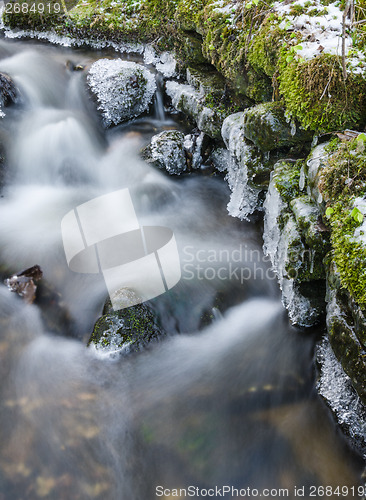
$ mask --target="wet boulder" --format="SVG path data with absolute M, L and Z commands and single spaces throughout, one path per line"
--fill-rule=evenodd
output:
M 123 354 L 140 351 L 150 343 L 165 335 L 149 302 L 128 306 L 129 302 L 133 303 L 136 296 L 132 290 L 127 289 L 119 290 L 119 296 L 120 302 L 123 308 L 115 312 L 109 299 L 103 308 L 103 314 L 96 322 L 91 336 L 88 345 L 93 345 L 99 352 L 107 354 L 112 354 L 116 353 Z
M 322 220 L 321 214 L 317 206 L 308 196 L 303 196 L 291 200 L 290 205 L 291 209 L 295 216 L 296 222 L 301 231 L 308 246 L 319 253 L 322 259 L 330 249 L 330 241 L 329 243 L 330 231 L 329 229 Z
M 46 330 L 55 334 L 64 336 L 66 331 L 68 336 L 78 336 L 76 325 L 69 312 L 61 295 L 53 285 L 44 278 L 42 270 L 39 265 L 35 265 L 20 272 L 14 273 L 3 281 L 10 292 L 16 293 L 26 304 L 35 304 L 40 309 L 42 321 Z M 0 266 L 0 275 L 9 273 L 5 266 Z
M 87 83 L 92 93 L 95 97 L 98 103 L 98 108 L 102 114 L 105 126 L 115 125 L 136 117 L 147 111 L 153 98 L 156 88 L 155 76 L 143 66 L 134 62 L 124 61 L 121 59 L 101 59 L 92 64 L 87 75 Z
M 11 78 L 5 73 L 0 73 L 0 117 L 6 116 L 3 110 L 4 107 L 8 106 L 13 103 L 16 103 L 19 97 L 19 92 Z
M 187 167 L 185 151 L 184 147 L 185 137 L 182 132 L 174 130 L 164 131 L 152 137 L 150 144 L 143 149 L 141 153 L 144 160 L 148 163 L 158 168 L 165 170 L 170 174 L 179 175 L 186 171 Z
M 224 142 L 233 159 L 238 163 L 241 168 L 248 170 L 248 182 L 257 188 L 266 188 L 269 182 L 270 174 L 274 167 L 276 160 L 275 156 L 272 157 L 268 154 L 264 154 L 258 147 L 254 146 L 252 142 L 247 140 L 245 136 L 244 118 L 245 112 L 239 112 L 228 116 L 224 121 L 221 132 Z
M 286 118 L 284 106 L 277 102 L 267 102 L 269 103 L 260 104 L 245 110 L 243 115 L 244 129 L 244 136 L 251 141 L 264 152 L 273 150 L 284 147 L 288 147 L 312 140 L 312 133 L 299 128 L 295 122 Z
M 282 293 L 282 301 L 287 309 L 292 323 L 302 326 L 310 326 L 322 319 L 324 313 L 325 277 L 323 259 L 329 248 L 329 234 L 321 219 L 320 213 L 316 205 L 306 196 L 301 193 L 307 187 L 301 183 L 301 172 L 303 168 L 303 162 L 280 161 L 276 165 L 272 175 L 264 206 L 265 213 L 264 228 L 264 253 L 269 256 L 274 270 L 278 278 Z
M 33 303 L 36 297 L 37 286 L 37 282 L 42 279 L 43 274 L 41 269 L 37 264 L 19 273 L 13 275 L 5 280 L 4 283 L 8 288 L 12 292 L 16 293 L 23 298 L 25 302 L 29 304 Z

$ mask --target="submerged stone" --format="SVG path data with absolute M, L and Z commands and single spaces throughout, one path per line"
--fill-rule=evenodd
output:
M 187 167 L 184 145 L 185 137 L 182 132 L 175 130 L 164 131 L 152 137 L 150 144 L 144 148 L 141 154 L 144 160 L 148 163 L 153 165 L 158 168 L 165 170 L 170 174 L 180 175 L 182 173 L 186 171 Z
M 19 273 L 13 275 L 9 278 L 4 281 L 4 283 L 8 288 L 12 292 L 17 293 L 26 303 L 31 304 L 33 303 L 36 297 L 37 286 L 36 283 L 42 279 L 43 273 L 41 269 L 37 264 Z
M 102 114 L 105 126 L 115 125 L 138 116 L 148 110 L 150 104 L 156 89 L 155 76 L 142 65 L 120 59 L 101 59 L 92 64 L 88 72 L 87 81 L 90 89 L 97 99 L 98 107 Z

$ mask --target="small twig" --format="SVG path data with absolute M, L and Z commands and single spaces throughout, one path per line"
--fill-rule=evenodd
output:
M 255 15 L 257 10 L 257 6 L 255 6 L 255 8 L 251 21 L 250 29 L 249 30 L 246 41 L 245 49 L 244 53 L 245 57 L 246 58 L 249 45 L 251 37 L 252 30 L 254 23 Z
M 327 83 L 319 100 L 323 100 L 322 99 L 324 96 L 331 82 L 333 76 L 334 66 L 333 64 L 329 79 Z
M 347 3 L 344 11 L 342 17 L 342 64 L 343 80 L 346 81 L 347 75 L 346 69 L 345 54 L 345 43 L 346 29 L 345 24 L 347 13 L 349 8 L 349 4 Z

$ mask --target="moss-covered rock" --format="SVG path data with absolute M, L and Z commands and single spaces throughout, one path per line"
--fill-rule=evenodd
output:
M 280 28 L 277 22 L 277 16 L 273 13 L 266 17 L 260 27 L 248 48 L 247 59 L 253 69 L 259 73 L 263 73 L 272 79 L 273 76 L 277 70 L 279 52 L 286 38 L 287 34 L 286 30 Z
M 280 161 L 276 163 L 272 176 L 273 183 L 280 196 L 284 203 L 288 206 L 293 199 L 301 196 L 300 184 L 300 180 L 302 164 L 301 160 L 292 162 L 287 160 Z
M 299 224 L 305 231 L 306 242 L 314 249 L 324 236 L 330 235 L 330 251 L 324 260 L 327 277 L 327 329 L 332 349 L 362 400 L 366 403 L 366 350 L 366 247 L 364 235 L 366 231 L 364 220 L 366 209 L 364 198 L 366 190 L 366 176 L 364 167 L 366 163 L 365 138 L 363 134 L 352 133 L 348 136 L 341 134 L 342 140 L 335 138 L 314 148 L 304 165 L 304 171 L 306 176 L 308 196 L 319 211 L 301 216 L 302 206 L 308 202 L 304 197 L 291 201 L 291 207 Z M 318 229 L 317 233 L 313 232 L 312 226 Z M 357 137 L 347 141 L 352 135 Z M 317 217 L 318 227 L 314 226 Z
M 219 108 L 211 107 L 211 103 L 206 101 L 205 96 L 203 95 L 191 85 L 186 85 L 171 81 L 166 82 L 166 91 L 168 95 L 172 100 L 174 107 L 189 116 L 197 125 L 200 130 L 212 138 L 221 139 L 221 130 L 222 124 L 226 116 L 230 114 L 230 111 L 223 108 Z
M 202 37 L 195 33 L 183 33 L 182 36 L 182 43 L 179 52 L 181 55 L 181 57 L 186 64 L 194 63 L 195 64 L 203 64 L 208 63 L 204 56 L 202 52 Z
M 189 65 L 187 68 L 187 82 L 191 85 L 202 95 L 207 97 L 221 99 L 225 96 L 227 83 L 222 75 L 210 65 L 204 64 L 199 65 Z
M 290 214 L 291 218 L 294 217 L 297 231 L 301 234 L 301 240 L 304 246 L 300 250 L 302 253 L 295 252 L 302 264 L 297 273 L 297 282 L 321 279 L 325 278 L 324 268 L 322 262 L 330 247 L 329 239 L 330 235 L 329 228 L 324 224 L 318 207 L 307 195 L 303 194 L 306 186 L 301 184 L 301 177 L 304 164 L 301 160 L 294 163 L 282 162 L 278 162 L 273 174 L 273 181 L 275 186 L 279 193 L 281 200 L 285 205 L 282 216 L 278 220 L 280 227 L 287 223 L 286 214 Z
M 165 334 L 160 326 L 154 313 L 148 303 L 139 304 L 116 311 L 114 311 L 108 299 L 103 311 L 103 315 L 96 321 L 88 345 L 93 345 L 98 349 L 108 352 L 115 351 L 127 353 L 140 351 L 150 343 L 159 339 Z
M 174 18 L 177 24 L 178 28 L 185 32 L 199 32 L 200 18 L 204 5 L 203 0 L 183 0 L 178 3 L 174 16 Z
M 364 404 L 366 403 L 366 352 L 365 348 L 366 342 L 366 319 L 364 313 L 356 303 L 351 298 L 346 290 L 342 288 L 340 276 L 337 270 L 335 263 L 328 259 L 327 266 L 327 324 L 328 334 L 332 348 L 336 356 L 341 363 L 344 370 L 350 378 L 353 385 Z
M 323 258 L 329 249 L 328 234 L 326 228 L 322 226 L 320 213 L 316 205 L 306 196 L 302 192 L 307 187 L 300 182 L 303 165 L 302 161 L 292 162 L 280 161 L 275 165 L 265 203 L 264 246 L 265 253 L 269 256 L 281 286 L 283 303 L 288 310 L 291 321 L 303 326 L 309 326 L 317 322 L 324 315 L 325 305 L 324 298 L 325 290 Z M 319 292 L 314 294 L 313 287 Z
M 366 307 L 366 246 L 362 237 L 363 227 L 364 210 L 360 211 L 357 207 L 357 201 L 362 199 L 366 191 L 366 176 L 364 167 L 366 160 L 364 141 L 362 137 L 352 141 L 336 142 L 323 146 L 323 150 L 326 155 L 322 162 L 321 168 L 313 178 L 317 183 L 317 188 L 323 199 L 324 211 L 326 201 L 326 219 L 330 225 L 331 231 L 332 256 L 337 267 L 342 286 L 346 288 L 351 296 L 359 306 Z
M 289 122 L 285 116 L 285 110 L 282 104 L 278 102 L 263 103 L 245 110 L 243 117 L 244 125 L 244 136 L 251 141 L 264 152 L 269 151 L 283 147 L 289 147 L 297 143 L 302 142 L 311 141 L 312 135 L 308 133 L 296 126 L 295 122 Z
M 224 121 L 221 131 L 222 137 L 227 148 L 231 155 L 241 168 L 247 170 L 248 180 L 249 184 L 256 188 L 262 189 L 268 187 L 270 175 L 276 161 L 276 157 L 269 156 L 263 153 L 258 147 L 254 146 L 252 142 L 247 140 L 245 136 L 244 119 L 244 112 L 240 112 L 228 116 Z
M 294 199 L 290 203 L 291 209 L 295 216 L 296 222 L 302 233 L 305 239 L 306 244 L 313 250 L 317 250 L 320 254 L 321 261 L 318 263 L 322 267 L 322 260 L 325 255 L 330 249 L 330 240 L 329 242 L 330 231 L 328 227 L 324 224 L 318 207 L 310 200 L 308 196 L 302 196 Z
M 345 83 L 343 77 L 342 70 L 337 56 L 323 54 L 316 58 L 308 60 L 294 58 L 288 63 L 287 52 L 283 51 L 279 64 L 280 68 L 278 79 L 280 92 L 283 97 L 286 108 L 300 123 L 304 128 L 320 132 L 332 131 L 355 127 L 365 124 L 366 95 L 366 81 L 362 75 L 350 73 Z

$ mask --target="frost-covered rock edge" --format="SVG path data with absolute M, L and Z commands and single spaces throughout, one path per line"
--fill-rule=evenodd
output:
M 338 423 L 350 439 L 353 444 L 362 454 L 366 459 L 366 409 L 353 387 L 349 376 L 344 371 L 341 364 L 337 359 L 333 352 L 328 339 L 324 338 L 322 342 L 318 345 L 316 352 L 316 358 L 319 368 L 319 377 L 317 383 L 317 389 L 319 393 L 326 402 L 334 415 Z
M 134 42 L 116 42 L 112 40 L 98 40 L 97 37 L 85 37 L 79 38 L 68 35 L 61 35 L 51 31 L 26 30 L 22 29 L 13 30 L 4 25 L 2 16 L 4 11 L 4 7 L 0 7 L 0 30 L 3 30 L 4 36 L 10 39 L 19 39 L 28 38 L 46 41 L 54 45 L 58 45 L 64 47 L 89 47 L 96 50 L 108 49 L 112 49 L 121 54 L 128 54 L 132 53 L 142 55 L 144 64 L 153 66 L 166 78 L 170 78 L 176 76 L 176 72 L 177 62 L 172 52 L 164 51 L 158 52 L 149 44 Z
M 154 75 L 142 65 L 131 61 L 125 61 L 121 59 L 107 59 L 102 58 L 94 62 L 88 70 L 87 81 L 90 90 L 94 95 L 98 103 L 98 108 L 101 112 L 103 117 L 103 121 L 106 126 L 117 125 L 122 122 L 136 117 L 147 111 L 151 103 L 157 87 Z

